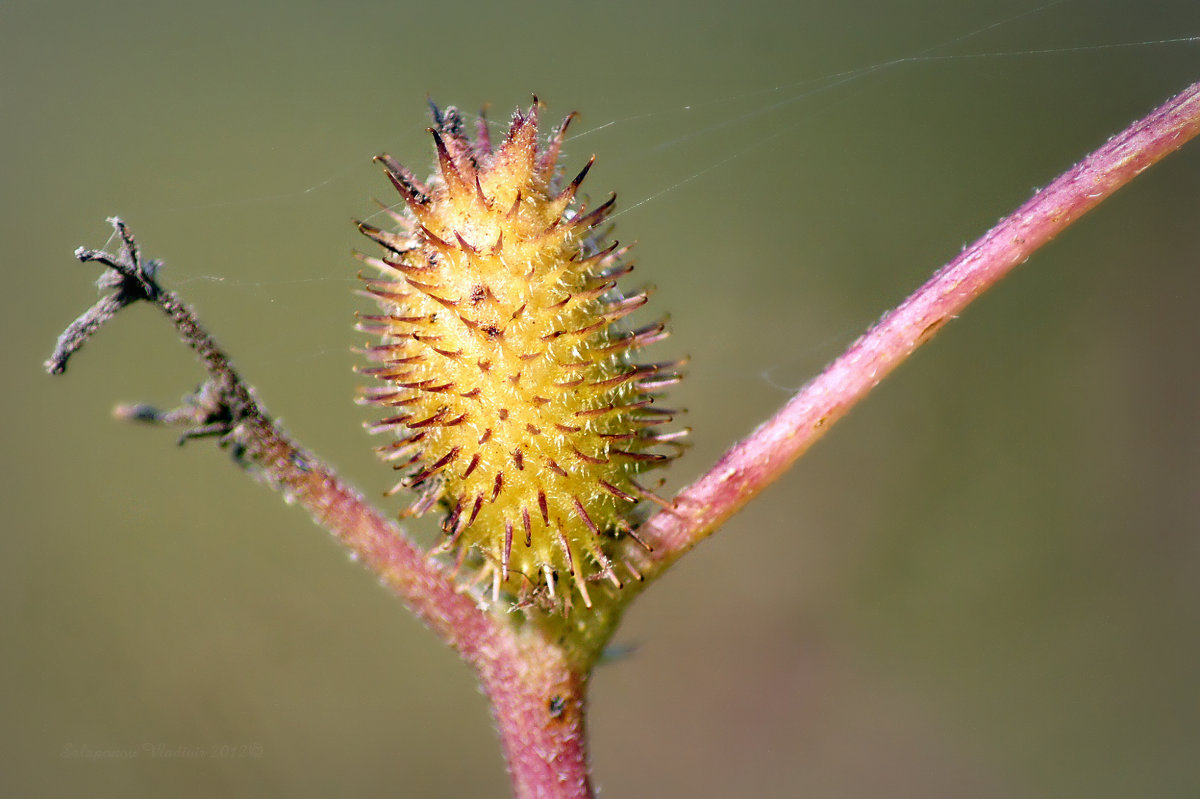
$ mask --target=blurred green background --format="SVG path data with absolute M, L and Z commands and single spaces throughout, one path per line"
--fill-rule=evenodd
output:
M 72 249 L 106 243 L 105 215 L 121 214 L 228 349 L 282 423 L 372 496 L 390 484 L 352 403 L 356 248 L 351 222 L 392 191 L 369 158 L 385 148 L 422 173 L 430 161 L 425 96 L 471 110 L 489 102 L 500 121 L 537 91 L 551 119 L 582 111 L 564 161 L 573 171 L 595 152 L 591 195 L 619 191 L 618 237 L 637 241 L 638 276 L 659 286 L 652 312 L 671 314 L 676 335 L 652 356 L 692 355 L 691 377 L 672 399 L 690 410 L 695 446 L 669 477 L 673 487 L 693 478 L 934 269 L 1086 152 L 1200 75 L 1200 43 L 1075 50 L 1071 47 L 1200 35 L 1197 2 L 1065 2 L 1019 18 L 1033 2 L 784 3 L 749 0 L 706 12 L 689 3 L 245 3 L 0 3 L 0 230 L 5 250 L 2 547 L 3 635 L 0 793 L 6 796 L 506 796 L 507 784 L 485 705 L 466 669 L 302 513 L 241 474 L 210 444 L 176 448 L 169 433 L 114 423 L 108 412 L 117 401 L 177 402 L 202 373 L 153 310 L 125 313 L 56 380 L 40 371 L 59 331 L 96 296 L 96 270 L 74 263 Z M 592 724 L 595 777 L 605 796 L 785 796 L 1162 797 L 1200 794 L 1200 434 L 1196 351 L 1200 345 L 1200 144 L 1194 142 L 1092 214 L 969 310 L 849 417 L 783 480 L 646 594 L 617 637 L 632 653 L 596 673 Z M 924 51 L 934 55 L 1029 51 L 1023 55 L 907 62 L 861 70 Z M 858 69 L 836 86 L 808 81 Z

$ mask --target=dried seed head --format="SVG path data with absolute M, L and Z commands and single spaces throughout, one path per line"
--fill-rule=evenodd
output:
M 592 160 L 560 191 L 555 167 L 570 116 L 544 147 L 538 145 L 537 98 L 528 112 L 517 111 L 505 138 L 493 148 L 482 120 L 476 138 L 468 138 L 456 108 L 433 109 L 437 171 L 426 186 L 386 154 L 378 158 L 406 205 L 396 233 L 359 223 L 360 230 L 384 248 L 382 257 L 359 256 L 380 275 L 363 279 L 383 312 L 360 317 L 360 328 L 382 339 L 366 353 L 373 364 L 361 370 L 379 380 L 363 398 L 386 409 L 386 417 L 369 428 L 395 437 L 380 453 L 406 474 L 400 485 L 418 492 L 407 514 L 421 514 L 438 504 L 445 512 L 443 548 L 480 562 L 479 581 L 490 579 L 491 597 L 561 608 L 571 604 L 573 594 L 590 606 L 588 583 L 602 581 L 617 587 L 637 573 L 617 561 L 618 539 L 632 534 L 631 516 L 639 500 L 654 496 L 636 482 L 637 476 L 677 455 L 679 434 L 658 434 L 654 426 L 671 420 L 671 412 L 653 407 L 658 391 L 679 380 L 678 363 L 635 363 L 635 351 L 667 336 L 662 323 L 634 329 L 620 321 L 647 302 L 646 292 L 625 296 L 615 282 L 632 267 L 623 260 L 627 248 L 604 244 L 598 228 L 613 208 L 613 198 L 589 211 L 575 197 Z

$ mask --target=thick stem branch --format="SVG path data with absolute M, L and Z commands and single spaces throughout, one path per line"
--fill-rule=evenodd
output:
M 877 384 L 971 302 L 1064 229 L 1143 171 L 1200 133 L 1200 86 L 1197 82 L 1118 135 L 1045 188 L 974 243 L 866 333 L 748 438 L 734 446 L 703 476 L 677 496 L 674 510 L 657 512 L 638 532 L 656 548 L 647 558 L 647 576 L 665 568 L 715 529 L 777 478 Z
M 585 799 L 593 795 L 587 760 L 586 715 L 587 674 L 565 660 L 560 649 L 535 636 L 521 636 L 516 657 L 494 659 L 480 668 L 480 678 L 491 705 L 517 799 Z

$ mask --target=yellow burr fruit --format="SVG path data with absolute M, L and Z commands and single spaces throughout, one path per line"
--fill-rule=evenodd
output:
M 433 110 L 437 171 L 426 185 L 386 154 L 378 158 L 404 202 L 404 212 L 390 212 L 398 227 L 390 232 L 359 222 L 360 231 L 385 248 L 382 257 L 358 256 L 379 273 L 363 279 L 382 312 L 360 316 L 359 329 L 379 336 L 381 342 L 365 350 L 373 365 L 361 370 L 378 380 L 362 397 L 388 413 L 369 429 L 395 437 L 378 451 L 406 475 L 397 487 L 417 492 L 405 515 L 419 515 L 439 506 L 445 513 L 440 551 L 455 551 L 459 564 L 474 565 L 477 583 L 490 579 L 492 601 L 563 610 L 572 606 L 572 590 L 590 608 L 589 583 L 603 581 L 617 589 L 638 573 L 617 555 L 626 536 L 637 543 L 635 510 L 642 499 L 663 502 L 637 479 L 677 455 L 685 431 L 659 432 L 674 413 L 654 405 L 661 389 L 678 381 L 681 362 L 636 363 L 636 351 L 667 336 L 663 322 L 633 328 L 622 321 L 647 302 L 647 293 L 622 294 L 616 282 L 633 268 L 615 241 L 607 245 L 600 227 L 614 206 L 615 196 L 589 211 L 575 197 L 592 160 L 565 186 L 555 171 L 570 115 L 542 146 L 538 143 L 537 98 L 528 112 L 516 111 L 505 139 L 493 147 L 482 115 L 472 139 L 457 109 Z

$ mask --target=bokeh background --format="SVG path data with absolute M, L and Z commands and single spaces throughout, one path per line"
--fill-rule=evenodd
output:
M 1109 135 L 1200 76 L 1200 43 L 1096 47 L 1200 35 L 1200 7 L 1193 0 L 1076 2 L 737 2 L 715 10 L 677 2 L 27 2 L 0 3 L 0 233 L 4 250 L 2 451 L 0 792 L 7 796 L 506 796 L 508 787 L 485 705 L 466 669 L 303 514 L 242 475 L 209 443 L 176 448 L 169 433 L 114 423 L 109 408 L 124 400 L 173 405 L 202 372 L 150 308 L 126 312 L 56 380 L 40 371 L 58 332 L 96 296 L 94 269 L 74 263 L 73 248 L 106 244 L 108 214 L 126 217 L 149 255 L 166 259 L 164 280 L 191 301 L 288 429 L 374 496 L 392 477 L 372 456 L 351 374 L 357 237 L 350 223 L 392 191 L 369 158 L 384 149 L 423 172 L 430 161 L 425 98 L 506 115 L 537 91 L 551 119 L 582 111 L 565 159 L 572 170 L 597 153 L 591 194 L 619 191 L 618 236 L 638 240 L 639 276 L 658 285 L 653 313 L 671 313 L 675 335 L 655 355 L 691 354 L 690 378 L 674 398 L 689 410 L 695 445 L 669 478 L 675 488 L 695 476 L 946 259 Z M 1200 794 L 1200 380 L 1200 145 L 1195 143 L 1135 182 L 1019 270 L 906 365 L 774 487 L 643 596 L 617 637 L 630 653 L 596 672 L 592 724 L 595 776 L 606 797 L 794 796 L 1161 797 Z

